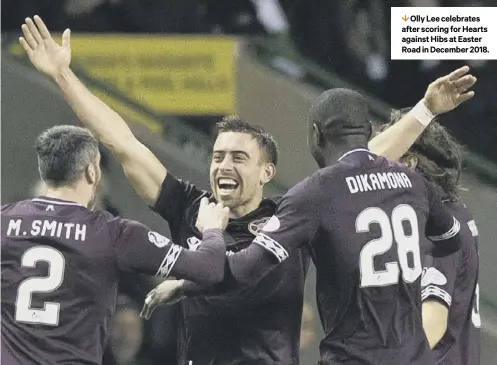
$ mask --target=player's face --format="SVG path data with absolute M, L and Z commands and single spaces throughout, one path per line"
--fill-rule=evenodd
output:
M 219 133 L 214 145 L 213 154 L 210 169 L 210 180 L 212 192 L 217 201 L 221 202 L 226 206 L 233 209 L 249 202 L 257 197 L 261 197 L 263 186 L 265 182 L 264 177 L 266 166 L 264 162 L 262 152 L 256 140 L 252 138 L 249 134 L 232 132 Z

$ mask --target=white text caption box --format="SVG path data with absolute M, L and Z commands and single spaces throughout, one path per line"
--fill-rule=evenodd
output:
M 497 7 L 391 7 L 391 60 L 421 60 L 426 59 L 449 60 L 497 60 Z

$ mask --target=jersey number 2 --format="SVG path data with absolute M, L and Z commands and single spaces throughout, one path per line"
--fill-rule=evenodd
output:
M 32 293 L 47 293 L 52 292 L 58 288 L 63 282 L 65 266 L 65 260 L 63 255 L 57 250 L 50 247 L 42 246 L 36 246 L 27 250 L 23 255 L 21 261 L 21 266 L 24 267 L 34 268 L 38 262 L 44 262 L 48 263 L 48 276 L 44 277 L 34 277 L 26 279 L 19 285 L 17 294 L 15 319 L 19 322 L 57 326 L 59 322 L 60 303 L 44 302 L 44 309 L 31 309 Z
M 420 254 L 418 222 L 417 216 L 415 210 L 409 205 L 401 204 L 394 208 L 390 219 L 383 209 L 375 207 L 371 207 L 364 210 L 359 214 L 356 220 L 356 230 L 358 233 L 369 232 L 371 224 L 375 223 L 380 226 L 381 234 L 379 238 L 370 241 L 361 249 L 360 258 L 361 287 L 376 287 L 392 285 L 398 283 L 400 268 L 402 271 L 402 276 L 405 282 L 410 283 L 414 282 L 422 273 L 422 267 Z M 386 253 L 391 249 L 394 239 L 397 244 L 398 261 L 386 262 L 384 270 L 376 270 L 374 263 L 375 257 Z M 403 222 L 409 222 L 411 229 L 411 235 L 406 235 L 403 226 Z M 408 256 L 409 252 L 412 254 L 413 266 L 409 267 Z

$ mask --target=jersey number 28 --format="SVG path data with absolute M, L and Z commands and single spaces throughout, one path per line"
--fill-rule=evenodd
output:
M 44 277 L 34 277 L 26 279 L 19 285 L 16 300 L 15 317 L 16 321 L 25 323 L 38 324 L 57 326 L 59 322 L 60 303 L 45 302 L 43 309 L 31 309 L 32 294 L 36 292 L 39 293 L 48 293 L 54 291 L 62 284 L 64 276 L 65 262 L 64 256 L 57 250 L 53 248 L 45 246 L 36 246 L 27 250 L 22 256 L 21 263 L 22 267 L 34 268 L 38 262 L 44 262 L 48 263 L 48 276 Z
M 392 285 L 398 283 L 400 270 L 402 271 L 402 276 L 405 282 L 410 283 L 414 282 L 422 273 L 422 267 L 420 253 L 419 240 L 418 219 L 415 210 L 409 205 L 401 204 L 394 208 L 390 218 L 382 209 L 375 207 L 367 208 L 360 213 L 356 220 L 356 232 L 361 233 L 370 231 L 370 225 L 375 223 L 380 226 L 381 236 L 368 242 L 361 250 L 360 257 L 361 287 L 378 287 Z M 392 247 L 394 239 L 397 245 L 398 261 L 386 262 L 383 270 L 376 270 L 374 263 L 375 257 L 387 253 Z M 409 223 L 411 230 L 411 234 L 407 235 L 403 227 L 403 222 Z M 412 267 L 409 266 L 408 254 L 412 253 Z

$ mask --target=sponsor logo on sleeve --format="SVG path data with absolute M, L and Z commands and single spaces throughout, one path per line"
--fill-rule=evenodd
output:
M 194 236 L 187 238 L 187 243 L 190 251 L 196 251 L 202 242 L 200 239 Z
M 280 227 L 280 222 L 277 216 L 273 215 L 267 222 L 262 229 L 262 231 L 267 232 L 273 232 L 277 231 Z
M 250 222 L 248 226 L 248 230 L 254 235 L 256 235 L 264 228 L 265 224 L 269 221 L 270 217 L 265 217 L 263 218 L 257 219 Z
M 474 220 L 471 220 L 467 222 L 467 224 L 471 232 L 473 237 L 479 236 L 478 235 L 478 229 L 476 224 Z
M 148 233 L 148 237 L 149 241 L 155 245 L 160 248 L 165 247 L 170 241 L 169 239 L 154 231 L 149 231 Z
M 435 268 L 433 267 L 429 267 L 431 268 L 425 268 L 423 271 L 421 285 L 424 287 L 430 285 L 439 285 L 441 286 L 447 284 L 447 279 L 444 274 Z

